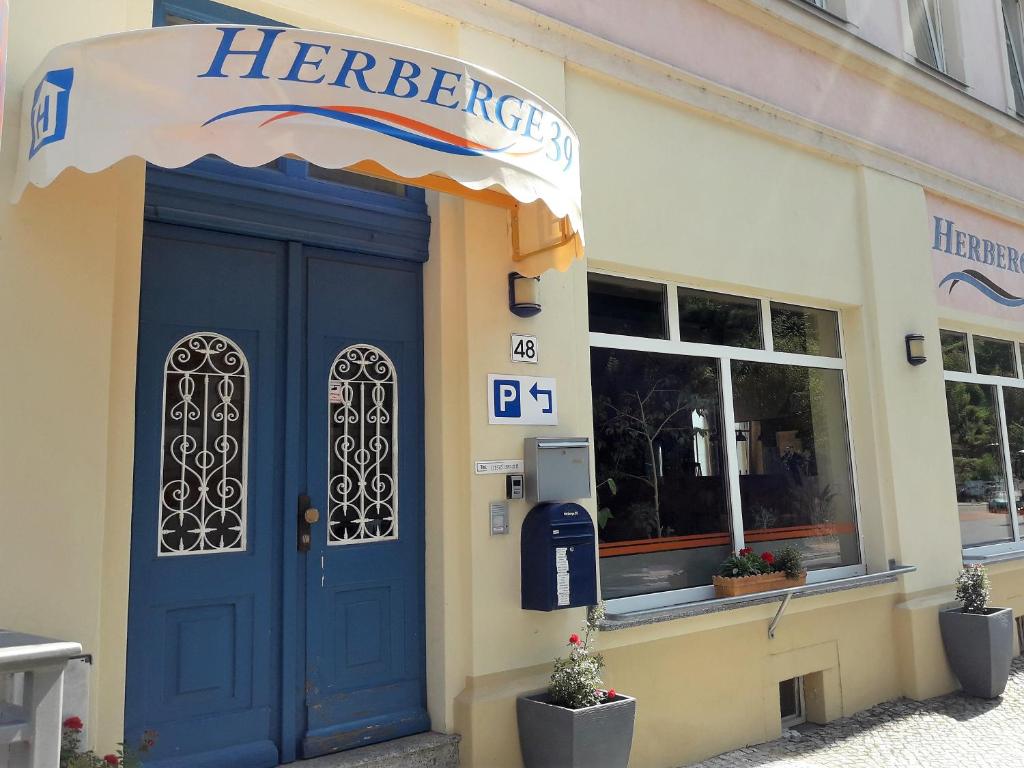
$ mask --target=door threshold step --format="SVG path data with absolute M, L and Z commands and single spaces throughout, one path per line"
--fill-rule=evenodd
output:
M 427 732 L 303 761 L 293 764 L 294 768 L 458 768 L 460 735 Z

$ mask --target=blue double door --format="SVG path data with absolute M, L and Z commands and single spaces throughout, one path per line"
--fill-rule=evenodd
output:
M 420 264 L 149 221 L 144 234 L 137 385 L 135 465 L 125 722 L 129 745 L 147 729 L 159 734 L 146 766 L 263 767 L 423 731 L 429 726 L 425 705 L 421 271 Z

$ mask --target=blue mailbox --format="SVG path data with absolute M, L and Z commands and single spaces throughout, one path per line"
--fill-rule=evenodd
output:
M 521 580 L 522 608 L 528 610 L 550 611 L 572 607 L 593 605 L 597 604 L 597 564 L 595 535 L 592 519 L 584 508 L 574 503 L 543 503 L 534 507 L 525 518 L 521 534 Z

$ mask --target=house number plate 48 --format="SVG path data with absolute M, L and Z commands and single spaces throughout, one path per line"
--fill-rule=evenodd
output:
M 539 359 L 539 354 L 537 336 L 518 334 L 511 334 L 511 362 L 537 363 Z

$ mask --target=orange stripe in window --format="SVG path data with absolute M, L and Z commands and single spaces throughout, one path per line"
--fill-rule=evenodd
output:
M 600 557 L 612 557 L 625 555 L 731 545 L 731 536 L 727 533 L 711 533 L 683 536 L 601 543 L 599 549 Z M 855 526 L 851 523 L 835 523 L 829 524 L 762 529 L 745 532 L 746 543 L 782 541 L 830 535 L 837 535 L 855 533 Z

